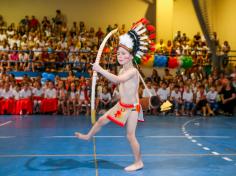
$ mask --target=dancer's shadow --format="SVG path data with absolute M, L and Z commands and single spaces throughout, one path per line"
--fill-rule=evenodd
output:
M 95 169 L 95 165 L 94 160 L 79 161 L 74 159 L 60 159 L 50 158 L 46 158 L 45 161 L 37 160 L 39 158 L 35 157 L 32 157 L 34 158 L 30 158 L 25 164 L 25 166 L 28 170 L 35 171 L 53 171 L 66 170 L 70 170 L 80 168 L 91 168 Z M 110 169 L 123 169 L 123 167 L 110 161 L 102 160 L 97 160 L 98 166 L 99 168 Z

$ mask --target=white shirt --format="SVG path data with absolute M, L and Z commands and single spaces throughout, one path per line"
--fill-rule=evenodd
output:
M 8 29 L 6 32 L 8 36 L 13 36 L 15 32 L 14 31 L 14 30 L 9 31 Z
M 171 97 L 175 100 L 177 100 L 181 98 L 181 92 L 179 90 L 176 94 L 176 91 L 174 89 L 171 93 Z
M 191 90 L 192 90 L 194 94 L 196 94 L 198 90 L 196 85 L 192 84 L 191 86 Z
M 76 92 L 69 92 L 69 96 L 71 99 L 75 99 L 76 97 Z
M 97 88 L 96 93 L 97 93 L 97 97 L 101 97 L 100 96 L 102 92 L 102 86 L 100 84 Z
M 8 43 L 11 49 L 12 49 L 15 42 L 13 38 L 8 38 Z
M 211 92 L 213 91 L 209 91 L 207 94 L 207 96 L 206 96 L 208 101 L 211 102 L 215 102 L 218 94 L 217 91 Z
M 113 100 L 118 100 L 120 98 L 120 94 L 118 90 L 116 88 L 113 92 L 112 97 Z
M 26 91 L 23 89 L 22 89 L 19 94 L 20 96 L 20 98 L 28 98 L 32 95 L 31 90 L 26 90 Z
M 200 91 L 197 92 L 196 100 L 198 101 L 200 99 L 201 95 L 200 96 Z M 206 96 L 206 91 L 204 91 L 203 95 Z
M 183 100 L 187 102 L 193 102 L 193 95 L 192 91 L 186 92 L 188 91 L 184 91 L 183 94 Z
M 160 98 L 162 101 L 168 100 L 167 99 L 169 95 L 169 91 L 166 89 L 160 88 L 159 90 L 158 88 L 157 94 Z
M 109 93 L 103 94 L 105 93 L 101 93 L 100 95 L 100 99 L 105 100 L 111 100 L 111 94 Z
M 22 54 L 21 52 L 19 55 L 19 61 L 28 61 L 29 59 L 29 55 L 26 53 Z
M 67 92 L 65 89 L 56 90 L 58 91 L 58 94 L 59 98 L 64 98 L 66 96 Z
M 20 98 L 20 92 L 18 92 L 15 90 L 14 89 L 12 93 L 15 100 L 19 100 Z
M 10 90 L 9 89 L 6 93 L 6 90 L 3 90 L 2 92 L 2 96 L 4 99 L 8 99 L 12 97 L 13 97 L 12 91 Z
M 32 92 L 34 96 L 42 97 L 41 96 L 43 95 L 43 91 L 42 88 L 38 89 L 37 88 L 33 88 Z
M 20 44 L 20 45 L 23 50 L 27 50 L 28 44 L 27 42 L 22 41 Z
M 56 89 L 52 88 L 54 89 L 47 89 L 46 88 L 44 97 L 47 98 L 56 98 L 57 97 L 56 94 Z
M 4 89 L 0 88 L 0 99 L 3 95 L 2 94 L 3 90 Z
M 41 53 L 42 49 L 40 48 L 33 48 L 35 58 L 36 57 L 38 57 L 42 52 Z
M 153 97 L 154 96 L 156 95 L 155 89 L 154 91 L 154 88 L 148 88 L 148 90 L 145 88 L 143 91 L 142 97 L 151 97 L 149 95 L 149 91 Z
M 2 41 L 6 39 L 7 38 L 6 34 L 0 34 L 0 41 Z
M 43 41 L 37 40 L 36 43 L 38 43 L 40 47 L 44 47 L 45 45 L 45 41 Z
M 81 100 L 85 100 L 85 91 L 83 90 L 81 90 L 76 93 L 79 95 L 79 99 Z

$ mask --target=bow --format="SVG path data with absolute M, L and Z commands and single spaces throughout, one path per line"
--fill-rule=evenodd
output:
M 95 102 L 95 92 L 97 76 L 97 72 L 95 71 L 93 71 L 92 82 L 91 100 L 91 118 L 92 124 L 94 124 L 96 120 Z M 96 58 L 95 63 L 99 64 L 102 53 L 104 48 L 107 41 L 113 34 L 117 32 L 118 29 L 115 29 L 113 30 L 107 34 L 107 35 L 102 42 L 99 48 Z

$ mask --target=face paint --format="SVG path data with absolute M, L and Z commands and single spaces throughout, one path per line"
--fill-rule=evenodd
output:
M 117 53 L 117 59 L 120 65 L 122 65 L 126 64 L 130 62 L 131 59 L 132 61 L 132 56 L 129 51 L 128 51 L 125 49 L 121 47 L 119 47 Z

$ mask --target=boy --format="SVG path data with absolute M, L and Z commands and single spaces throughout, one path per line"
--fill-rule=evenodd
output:
M 133 62 L 133 58 L 137 63 L 137 58 L 141 59 L 144 54 L 143 50 L 148 51 L 148 49 L 146 46 L 150 41 L 152 35 L 146 35 L 150 28 L 146 29 L 147 19 L 142 19 L 134 25 L 132 29 L 127 33 L 121 36 L 120 37 L 119 45 L 117 53 L 117 59 L 119 63 L 122 67 L 118 76 L 110 73 L 104 69 L 97 63 L 93 64 L 93 70 L 99 73 L 105 77 L 112 82 L 118 85 L 120 96 L 120 100 L 114 107 L 109 110 L 96 122 L 92 128 L 87 134 L 75 133 L 77 137 L 84 140 L 88 140 L 96 134 L 101 128 L 103 126 L 112 121 L 122 126 L 127 125 L 127 137 L 133 152 L 135 160 L 133 164 L 125 168 L 126 171 L 134 171 L 143 168 L 144 165 L 142 161 L 140 151 L 140 147 L 135 135 L 136 128 L 138 120 L 143 120 L 142 116 L 142 111 L 140 111 L 140 107 L 138 94 L 139 84 L 139 75 L 138 70 L 134 67 Z M 123 122 L 118 119 L 123 119 Z
M 170 101 L 171 100 L 173 102 L 175 109 L 176 116 L 180 116 L 180 112 L 179 112 L 181 108 L 180 106 L 182 105 L 182 101 L 181 92 L 179 90 L 179 86 L 177 85 L 175 85 L 174 90 L 171 91 Z
M 192 91 L 191 91 L 189 86 L 186 86 L 185 90 L 184 90 L 182 98 L 184 103 L 184 108 L 185 114 L 190 115 L 188 116 L 192 116 L 193 114 L 193 109 L 194 105 L 193 100 L 193 95 Z

